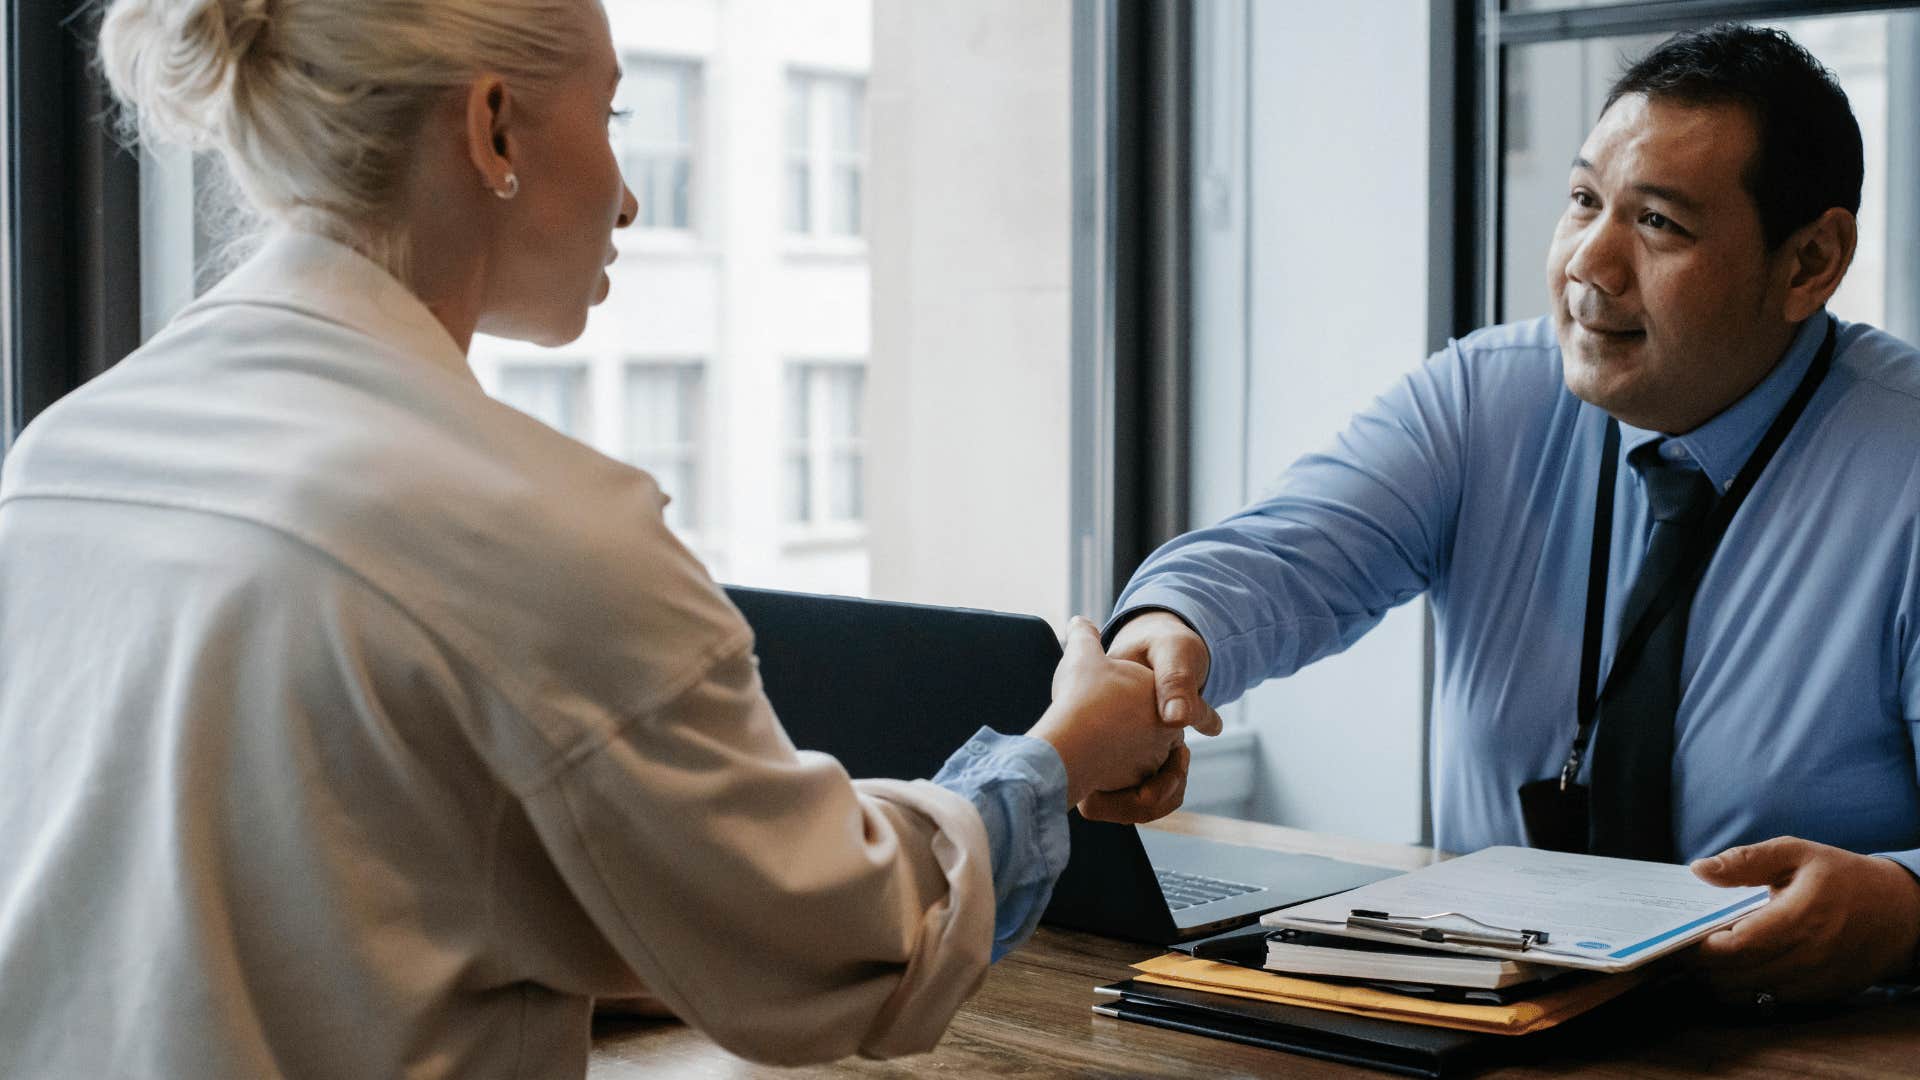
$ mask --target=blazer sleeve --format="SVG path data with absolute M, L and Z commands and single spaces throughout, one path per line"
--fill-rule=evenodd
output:
M 648 714 L 635 716 L 592 753 L 581 754 L 522 799 L 541 842 L 591 919 L 645 984 L 677 1014 L 734 1053 L 763 1063 L 800 1064 L 858 1054 L 883 1057 L 929 1050 L 984 976 L 994 935 L 995 901 L 987 837 L 979 814 L 967 798 L 925 781 L 852 781 L 834 758 L 795 750 L 771 713 L 749 648 L 722 656 L 686 691 Z

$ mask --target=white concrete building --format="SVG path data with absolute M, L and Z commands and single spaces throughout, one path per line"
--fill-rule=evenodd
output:
M 864 402 L 870 333 L 866 220 L 866 87 L 873 15 L 866 0 L 609 0 L 608 10 L 625 71 L 612 136 L 641 209 L 634 226 L 619 235 L 612 291 L 579 340 L 555 351 L 484 338 L 475 342 L 473 366 L 489 390 L 612 456 L 648 469 L 673 498 L 668 519 L 724 581 L 853 594 L 867 592 Z

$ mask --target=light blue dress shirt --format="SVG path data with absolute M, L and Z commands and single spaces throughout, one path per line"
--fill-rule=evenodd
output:
M 1436 846 L 1458 852 L 1525 841 L 1516 787 L 1558 773 L 1573 739 L 1595 495 L 1606 415 L 1567 392 L 1551 322 L 1540 320 L 1483 329 L 1435 354 L 1359 415 L 1324 451 L 1304 457 L 1281 476 L 1274 493 L 1215 526 L 1173 540 L 1142 564 L 1115 611 L 1164 606 L 1192 623 L 1212 652 L 1205 698 L 1216 705 L 1350 645 L 1393 607 L 1427 592 L 1437 623 L 1430 754 Z M 1920 875 L 1920 446 L 1920 351 L 1864 324 L 1839 324 L 1833 368 L 1731 524 L 1699 586 L 1686 635 L 1672 772 L 1675 850 L 1686 859 L 1785 834 L 1892 857 Z M 1812 362 L 1828 324 L 1825 312 L 1805 322 L 1775 370 L 1742 400 L 1660 450 L 1695 462 L 1723 493 Z M 1601 676 L 1612 663 L 1621 606 L 1644 555 L 1651 526 L 1640 479 L 1625 456 L 1660 435 L 1622 426 Z
M 1051 745 L 1031 736 L 1006 736 L 984 727 L 949 758 L 932 782 L 970 799 L 979 811 L 988 837 L 996 900 L 995 938 L 991 958 L 996 961 L 1030 937 L 1069 858 L 1067 779 L 1063 763 Z

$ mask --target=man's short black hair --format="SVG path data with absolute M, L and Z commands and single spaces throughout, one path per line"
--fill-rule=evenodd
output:
M 1704 29 L 1675 34 L 1628 68 L 1611 87 L 1602 113 L 1624 95 L 1638 93 L 1653 99 L 1692 105 L 1738 104 L 1747 108 L 1757 121 L 1759 149 L 1743 174 L 1743 183 L 1756 202 L 1767 248 L 1774 251 L 1796 230 L 1836 206 L 1858 215 L 1864 166 L 1861 133 L 1846 96 L 1831 72 L 1783 31 L 1724 22 Z

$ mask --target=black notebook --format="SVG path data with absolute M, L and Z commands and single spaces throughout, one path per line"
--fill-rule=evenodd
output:
M 1096 1011 L 1121 1019 L 1411 1076 L 1437 1078 L 1464 1076 L 1485 1063 L 1498 1036 L 1380 1019 L 1209 993 L 1128 979 L 1095 990 L 1108 999 L 1094 1006 Z

